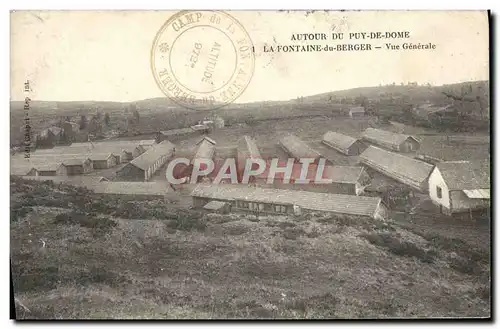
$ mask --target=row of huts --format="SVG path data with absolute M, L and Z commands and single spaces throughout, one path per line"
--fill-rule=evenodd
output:
M 308 212 L 333 213 L 384 219 L 387 215 L 387 209 L 381 198 L 360 196 L 364 187 L 368 184 L 369 178 L 363 167 L 337 166 L 328 165 L 324 168 L 322 178 L 331 178 L 331 183 L 325 185 L 307 184 L 296 184 L 301 177 L 301 167 L 298 161 L 294 162 L 289 181 L 285 180 L 283 174 L 278 173 L 274 182 L 267 182 L 270 161 L 264 160 L 266 164 L 264 171 L 252 179 L 249 184 L 241 184 L 237 185 L 229 184 L 216 185 L 208 184 L 198 184 L 192 192 L 193 206 L 203 208 L 212 211 L 242 210 L 267 214 L 293 214 L 297 215 Z M 296 160 L 303 158 L 311 158 L 317 160 L 321 157 L 320 153 L 294 135 L 289 135 L 284 137 L 279 141 L 279 145 Z M 261 159 L 261 154 L 255 141 L 249 136 L 243 136 L 237 144 L 237 163 L 238 177 L 240 180 L 248 159 Z M 307 179 L 314 180 L 318 164 L 315 160 L 308 169 Z M 257 169 L 254 167 L 246 169 Z
M 116 180 L 137 181 L 149 181 L 159 169 L 176 155 L 176 150 L 175 145 L 168 140 L 165 140 L 157 144 L 152 145 L 149 149 L 132 160 L 126 165 L 116 172 Z M 201 159 L 212 159 L 215 154 L 215 148 L 216 142 L 212 139 L 205 136 L 196 144 L 197 148 L 192 160 L 196 158 Z M 190 176 L 189 168 L 185 171 L 184 176 Z
M 156 144 L 155 140 L 145 140 L 141 141 L 127 141 L 74 143 L 68 146 L 60 146 L 49 149 L 39 149 L 32 153 L 28 159 L 21 157 L 13 157 L 11 161 L 11 170 L 13 174 L 34 176 L 70 176 L 86 174 L 93 170 L 106 169 L 110 168 L 122 163 L 127 163 L 138 157 L 146 152 Z
M 390 132 L 378 129 L 368 128 L 363 134 L 361 140 L 334 132 L 327 132 L 323 137 L 323 143 L 346 155 L 359 155 L 359 162 L 421 193 L 428 193 L 433 203 L 440 207 L 441 211 L 445 213 L 454 213 L 489 207 L 490 203 L 490 169 L 488 160 L 458 161 L 440 161 L 436 158 L 431 161 L 421 161 L 420 157 L 414 158 L 395 152 L 411 152 L 420 149 L 419 140 L 412 136 Z M 363 141 L 376 145 L 367 145 Z

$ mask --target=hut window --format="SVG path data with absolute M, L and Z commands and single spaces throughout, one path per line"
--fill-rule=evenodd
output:
M 259 204 L 258 206 L 260 211 L 264 211 L 264 204 Z
M 437 191 L 436 189 L 437 195 L 438 198 L 442 198 L 442 188 L 438 186 L 437 187 Z
M 280 205 L 276 205 L 275 207 L 275 211 L 277 212 L 286 213 L 287 211 L 287 210 L 286 206 Z

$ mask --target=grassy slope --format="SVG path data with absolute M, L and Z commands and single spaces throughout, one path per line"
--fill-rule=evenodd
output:
M 358 219 L 309 217 L 300 218 L 270 217 L 257 218 L 249 215 L 207 215 L 174 209 L 174 205 L 143 201 L 127 205 L 111 197 L 98 197 L 84 190 L 13 179 L 11 184 L 12 208 L 19 217 L 11 219 L 11 249 L 16 297 L 30 310 L 17 309 L 18 317 L 25 318 L 325 318 L 489 316 L 489 283 L 488 250 L 476 250 L 462 241 L 431 237 L 429 241 L 420 236 L 395 226 Z M 67 213 L 72 209 L 85 209 L 87 215 L 63 220 L 56 214 Z M 67 200 L 80 200 L 69 205 Z

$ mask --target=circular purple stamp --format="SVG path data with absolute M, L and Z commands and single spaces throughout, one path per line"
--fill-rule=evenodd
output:
M 151 66 L 154 77 L 160 89 L 176 103 L 186 108 L 202 110 L 211 110 L 222 107 L 232 102 L 240 96 L 248 85 L 253 75 L 255 60 L 253 44 L 248 34 L 241 24 L 233 16 L 221 11 L 181 11 L 170 17 L 158 32 L 154 40 L 151 55 Z

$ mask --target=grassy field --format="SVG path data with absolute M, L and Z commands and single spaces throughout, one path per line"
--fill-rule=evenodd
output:
M 294 318 L 475 317 L 488 317 L 490 313 L 490 294 L 489 246 L 473 246 L 462 240 L 403 228 L 395 224 L 342 216 L 304 216 L 300 217 L 204 214 L 159 201 L 124 202 L 113 197 L 96 196 L 87 191 L 66 186 L 12 179 L 11 184 L 11 251 L 15 296 L 26 308 L 17 306 L 17 318 L 84 319 L 153 319 Z M 475 230 L 470 225 L 465 231 Z

